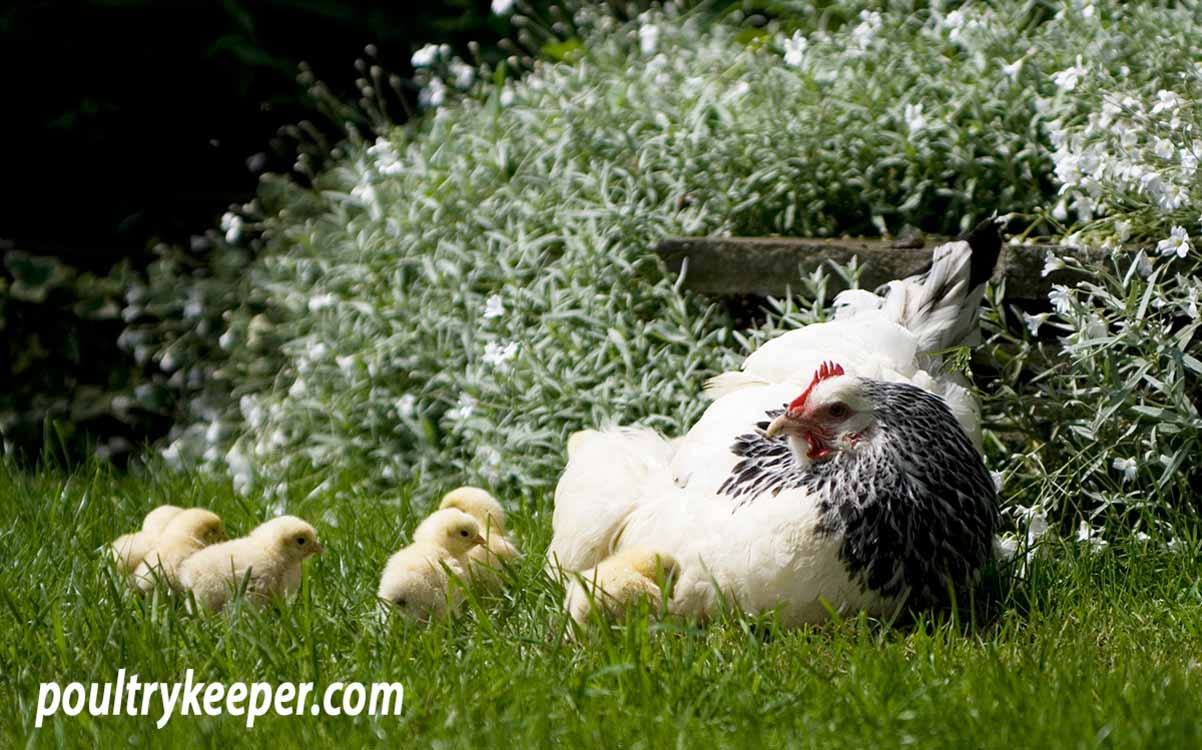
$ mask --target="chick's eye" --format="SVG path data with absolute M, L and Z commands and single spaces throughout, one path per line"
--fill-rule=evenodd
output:
M 298 545 L 303 545 L 307 542 L 306 541 L 305 537 L 301 536 L 303 537 L 298 537 L 297 536 L 296 541 Z
M 828 407 L 828 412 L 831 417 L 838 418 L 843 418 L 849 415 L 850 410 L 846 403 L 840 402 L 835 402 Z
M 462 530 L 461 529 L 460 534 L 462 537 L 466 537 L 468 536 L 468 532 L 466 530 Z
M 406 606 L 406 599 L 404 598 L 399 598 L 395 601 L 397 605 L 402 608 Z

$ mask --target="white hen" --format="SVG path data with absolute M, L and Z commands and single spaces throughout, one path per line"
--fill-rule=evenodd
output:
M 940 246 L 927 273 L 888 284 L 880 296 L 858 290 L 836 298 L 837 319 L 778 336 L 747 357 L 740 372 L 721 374 L 706 385 L 714 401 L 684 437 L 671 442 L 651 430 L 627 427 L 577 433 L 569 443 L 569 461 L 556 490 L 549 564 L 566 572 L 586 570 L 615 551 L 640 544 L 656 548 L 678 560 L 679 576 L 670 605 L 675 612 L 702 617 L 713 613 L 722 597 L 752 612 L 778 607 L 785 623 L 819 622 L 835 611 L 893 612 L 902 602 L 929 603 L 969 580 L 987 560 L 997 515 L 995 490 L 979 453 L 980 430 L 975 401 L 963 384 L 938 372 L 938 353 L 973 334 L 978 304 L 1001 247 L 995 223 L 986 222 L 966 240 Z

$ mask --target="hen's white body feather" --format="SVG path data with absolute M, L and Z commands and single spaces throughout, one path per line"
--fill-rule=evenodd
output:
M 626 427 L 576 433 L 569 443 L 569 460 L 556 490 L 549 564 L 568 572 L 590 569 L 616 550 L 642 544 L 673 556 L 680 567 L 671 602 L 673 612 L 700 617 L 714 613 L 722 597 L 750 612 L 780 607 L 783 621 L 790 623 L 822 621 L 829 609 L 884 613 L 896 606 L 852 579 L 839 555 L 839 536 L 818 532 L 820 509 L 804 487 L 750 498 L 734 512 L 738 501 L 718 491 L 742 458 L 730 450 L 736 437 L 754 431 L 769 410 L 780 410 L 803 391 L 823 362 L 836 361 L 849 376 L 912 384 L 942 397 L 977 448 L 982 440 L 976 403 L 961 381 L 938 374 L 939 359 L 929 353 L 952 345 L 971 331 L 981 289 L 968 290 L 970 247 L 959 241 L 937 248 L 932 269 L 924 276 L 893 282 L 884 298 L 858 290 L 837 297 L 837 319 L 796 330 L 770 340 L 745 359 L 741 370 L 716 376 L 705 387 L 714 401 L 684 437 L 673 442 L 649 429 Z

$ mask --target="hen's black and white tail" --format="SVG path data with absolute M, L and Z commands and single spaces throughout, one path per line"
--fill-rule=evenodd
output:
M 904 327 L 916 336 L 919 353 L 940 351 L 964 343 L 969 343 L 976 332 L 976 316 L 986 283 L 992 274 L 1000 253 L 1002 242 L 997 220 L 992 218 L 980 223 L 962 239 L 942 245 L 935 249 L 930 267 L 922 273 L 886 284 L 874 294 L 863 290 L 849 290 L 836 297 L 837 318 L 853 317 L 868 309 L 875 309 L 884 317 Z

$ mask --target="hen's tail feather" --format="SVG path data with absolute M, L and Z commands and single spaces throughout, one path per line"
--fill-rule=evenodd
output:
M 992 274 L 1001 250 L 1001 236 L 995 219 L 991 218 L 980 224 L 963 239 L 940 246 L 935 249 L 931 266 L 926 272 L 885 285 L 882 310 L 886 316 L 911 331 L 917 337 L 919 352 L 939 351 L 962 343 L 975 332 L 977 311 L 984 292 L 984 285 Z
M 971 259 L 969 281 L 969 288 L 973 289 L 989 280 L 997 263 L 1002 247 L 1002 238 L 998 218 L 994 216 L 984 220 L 961 238 L 968 243 L 971 249 Z

